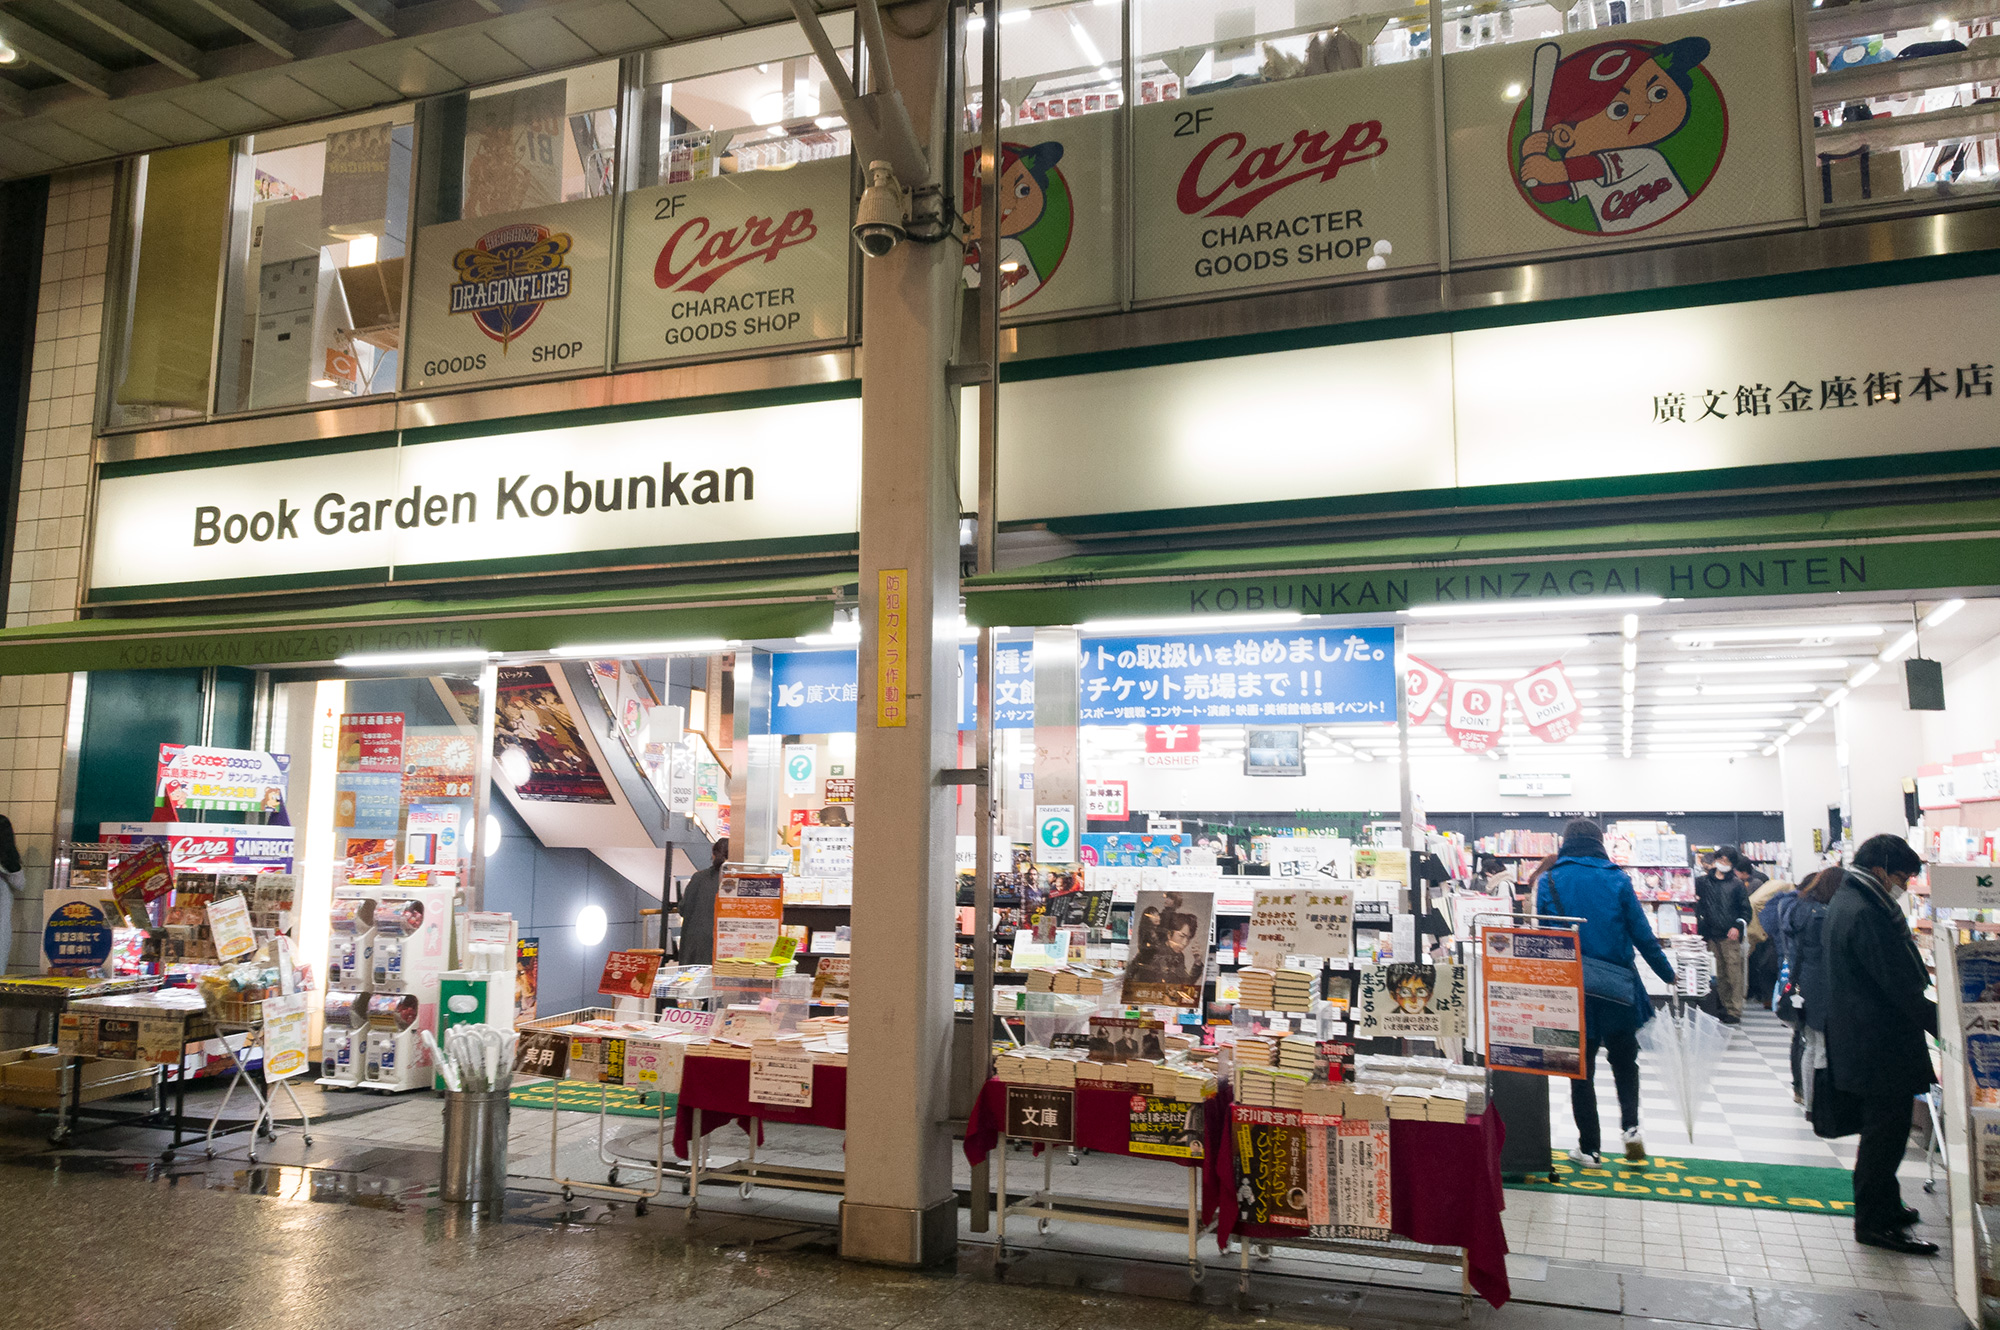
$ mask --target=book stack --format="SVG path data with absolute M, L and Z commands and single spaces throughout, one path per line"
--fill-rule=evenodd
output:
M 1340 1084 L 1315 1081 L 1306 1086 L 1302 1100 L 1302 1110 L 1308 1114 L 1331 1117 L 1342 1116 L 1344 1096 Z
M 1276 1061 L 1276 1046 L 1273 1040 L 1264 1036 L 1239 1036 L 1235 1044 L 1235 1058 L 1238 1066 L 1271 1066 Z
M 1273 984 L 1276 1009 L 1291 1012 L 1304 1012 L 1310 1010 L 1316 994 L 1317 972 L 1288 967 L 1283 967 L 1273 972 Z
M 1466 1097 L 1466 1116 L 1476 1116 L 1486 1111 L 1488 1095 L 1485 1068 L 1473 1066 L 1455 1066 L 1446 1073 L 1446 1086 L 1464 1089 Z
M 1054 972 L 1054 992 L 1098 996 L 1108 992 L 1117 991 L 1118 978 L 1111 970 L 1100 967 L 1072 966 Z
M 788 960 L 783 962 L 766 959 L 730 959 L 715 961 L 711 972 L 718 977 L 775 979 L 792 973 L 792 962 Z
M 1438 1122 L 1464 1123 L 1468 1115 L 1468 1090 L 1463 1084 L 1448 1081 L 1445 1086 L 1428 1091 L 1427 1117 L 1429 1121 Z
M 1277 1005 L 1274 971 L 1259 967 L 1244 967 L 1237 971 L 1239 990 L 1238 1003 L 1251 1010 L 1270 1011 L 1279 1009 Z
M 1057 971 L 1053 969 L 1037 969 L 1029 971 L 1025 987 L 1028 992 L 1056 992 L 1056 983 Z
M 1424 1086 L 1400 1085 L 1395 1088 L 1388 1098 L 1388 1119 L 1393 1120 L 1429 1120 L 1429 1108 L 1432 1091 Z
M 799 1024 L 799 1032 L 809 1037 L 822 1037 L 838 1033 L 844 1037 L 849 1027 L 849 1020 L 847 1016 L 830 1015 L 802 1019 Z
M 1287 1070 L 1301 1073 L 1311 1078 L 1315 1070 L 1317 1041 L 1308 1036 L 1295 1034 L 1283 1037 L 1278 1042 L 1278 1066 Z
M 1238 1101 L 1247 1105 L 1299 1110 L 1304 1107 L 1306 1090 L 1309 1083 L 1307 1077 L 1278 1068 L 1246 1066 L 1237 1068 L 1236 1088 Z
M 1338 1087 L 1341 1099 L 1341 1116 L 1365 1121 L 1386 1121 L 1390 1119 L 1388 1096 L 1380 1089 L 1352 1084 Z

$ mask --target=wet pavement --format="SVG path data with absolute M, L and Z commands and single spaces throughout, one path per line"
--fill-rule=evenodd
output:
M 408 1097 L 374 1113 L 334 1100 L 347 1120 L 321 1123 L 310 1146 L 295 1129 L 255 1146 L 244 1135 L 220 1142 L 212 1160 L 198 1144 L 162 1161 L 166 1132 L 116 1126 L 51 1149 L 45 1119 L 0 1109 L 0 1291 L 0 1330 L 264 1330 L 510 1330 L 636 1330 L 640 1327 L 763 1330 L 1220 1330 L 1224 1327 L 1535 1327 L 1550 1330 L 1669 1330 L 1707 1324 L 1761 1330 L 1894 1325 L 1900 1330 L 1951 1330 L 1962 1323 L 1946 1308 L 1733 1286 L 1735 1281 L 1516 1278 L 1517 1301 L 1499 1312 L 1434 1289 L 1394 1286 L 1359 1270 L 1352 1281 L 1266 1270 L 1244 1291 L 1205 1239 L 1210 1278 L 1196 1286 L 1183 1263 L 1111 1244 L 1043 1239 L 996 1274 L 989 1237 L 966 1233 L 954 1267 L 918 1272 L 860 1266 L 838 1260 L 832 1198 L 760 1191 L 747 1201 L 731 1190 L 706 1191 L 697 1217 L 672 1183 L 642 1216 L 630 1200 L 566 1199 L 550 1184 L 521 1186 L 490 1211 L 436 1199 L 437 1150 L 395 1138 L 396 1124 L 436 1110 Z

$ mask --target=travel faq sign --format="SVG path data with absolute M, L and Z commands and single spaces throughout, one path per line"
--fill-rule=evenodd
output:
M 1328 631 L 1297 630 L 1084 640 L 1080 679 L 1080 724 L 1162 723 L 1291 718 L 1336 721 L 1386 721 L 1396 716 L 1397 694 L 1393 628 L 1383 627 Z
M 1136 156 L 1135 295 L 1147 299 L 1344 276 L 1437 261 L 1433 119 L 1428 63 L 1412 61 L 1138 106 L 1132 112 Z

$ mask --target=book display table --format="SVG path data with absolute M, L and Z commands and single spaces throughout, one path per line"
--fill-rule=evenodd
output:
M 1511 1297 L 1505 1259 L 1507 1247 L 1501 1216 L 1504 1203 L 1499 1163 L 1504 1134 L 1498 1113 L 1489 1111 L 1460 1123 L 1390 1121 L 1391 1240 L 1313 1239 L 1301 1228 L 1241 1221 L 1234 1192 L 1225 1188 L 1217 1234 L 1225 1246 L 1232 1237 L 1241 1243 L 1242 1266 L 1247 1281 L 1252 1247 L 1294 1246 L 1462 1266 L 1464 1286 L 1498 1308 Z
M 1008 1135 L 1007 1083 L 995 1078 L 985 1083 L 970 1115 L 964 1145 L 965 1158 L 976 1166 L 997 1151 L 996 1179 L 1001 1198 L 996 1225 L 996 1263 L 1005 1266 L 1008 1216 L 1033 1217 L 1044 1232 L 1051 1219 L 1187 1235 L 1190 1274 L 1198 1284 L 1204 1276 L 1197 1249 L 1201 1234 L 1215 1226 L 1233 1182 L 1227 1129 L 1229 1097 L 1227 1088 L 1200 1103 L 1199 1155 L 1176 1156 L 1133 1151 L 1133 1101 L 1148 1098 L 1123 1089 L 1102 1089 L 1081 1085 L 1058 1093 L 1074 1094 L 1071 1141 Z M 1046 1144 L 1069 1144 L 1106 1154 L 1132 1155 L 1135 1159 L 1180 1166 L 1187 1171 L 1188 1200 L 1185 1207 L 1154 1206 L 1058 1192 L 1053 1188 L 1052 1151 L 1041 1148 Z M 1043 1157 L 1042 1188 L 1017 1201 L 1007 1191 L 1008 1139 L 1033 1140 Z
M 749 1100 L 751 1064 L 747 1058 L 724 1058 L 690 1055 L 685 1059 L 675 1121 L 673 1142 L 676 1155 L 689 1161 L 688 1186 L 691 1215 L 699 1208 L 699 1189 L 704 1182 L 735 1183 L 746 1200 L 754 1185 L 837 1194 L 845 1192 L 843 1172 L 758 1162 L 755 1152 L 762 1141 L 762 1124 L 767 1121 L 821 1127 L 844 1132 L 846 1125 L 847 1069 L 841 1066 L 814 1065 L 811 1105 L 791 1107 Z M 708 1135 L 733 1120 L 749 1135 L 748 1152 L 742 1159 L 716 1166 L 708 1161 Z

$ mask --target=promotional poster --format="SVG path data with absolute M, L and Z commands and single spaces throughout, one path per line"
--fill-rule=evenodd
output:
M 1126 1005 L 1158 1005 L 1195 1010 L 1201 1003 L 1214 906 L 1213 892 L 1185 889 L 1169 891 L 1139 890 L 1132 925 L 1131 953 L 1124 977 L 1122 997 Z
M 500 669 L 495 731 L 495 753 L 502 771 L 512 781 L 515 797 L 529 801 L 607 804 L 615 802 L 592 758 L 573 715 L 543 665 L 504 666 Z M 522 764 L 528 769 L 525 779 L 517 775 Z

